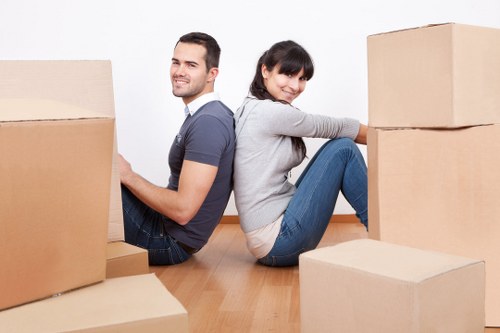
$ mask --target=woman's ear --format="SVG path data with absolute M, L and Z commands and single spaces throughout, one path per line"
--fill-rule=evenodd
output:
M 269 75 L 269 71 L 266 66 L 267 65 L 262 64 L 261 69 L 261 73 L 263 78 L 266 79 L 267 79 Z

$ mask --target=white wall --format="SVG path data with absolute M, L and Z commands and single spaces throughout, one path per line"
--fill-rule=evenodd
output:
M 253 1 L 213 0 L 168 1 L 164 0 L 77 0 L 0 0 L 0 59 L 108 59 L 112 60 L 119 149 L 131 162 L 135 170 L 154 183 L 165 186 L 168 176 L 167 156 L 170 144 L 183 119 L 183 106 L 181 100 L 172 96 L 168 73 L 174 44 L 182 34 L 192 31 L 203 31 L 215 36 L 222 49 L 220 72 L 215 87 L 227 105 L 235 110 L 247 93 L 257 59 L 274 42 L 291 38 L 301 44 L 311 53 L 316 65 L 316 71 L 305 92 L 295 103 L 306 112 L 353 117 L 367 123 L 367 80 L 366 37 L 371 34 L 433 23 L 453 22 L 500 28 L 500 0 L 423 0 L 415 1 L 391 0 L 355 0 L 340 2 L 317 0 L 257 0 Z M 348 215 L 354 212 L 342 198 L 334 212 Z M 307 140 L 311 157 L 323 140 Z M 232 199 L 225 214 L 237 214 Z M 296 180 L 304 165 L 291 173 Z

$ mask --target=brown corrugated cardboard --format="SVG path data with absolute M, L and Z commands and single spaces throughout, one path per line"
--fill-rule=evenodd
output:
M 354 333 L 364 332 L 383 333 L 394 333 L 455 332 L 482 333 L 484 329 L 484 262 L 476 260 L 366 239 L 347 242 L 307 252 L 301 255 L 299 260 L 301 325 L 301 332 L 331 332 Z
M 114 128 L 114 119 L 95 112 L 52 101 L 16 99 L 0 99 L 0 202 L 0 310 L 100 281 L 105 278 L 107 225 L 109 210 L 109 196 Z
M 45 99 L 57 101 L 95 111 L 107 116 L 114 117 L 114 101 L 111 62 L 107 60 L 5 60 L 0 62 L 0 98 L 14 98 Z M 121 195 L 117 154 L 116 139 L 115 137 L 111 185 L 108 239 L 110 241 L 124 240 L 123 220 L 121 202 Z
M 449 23 L 368 36 L 369 125 L 373 127 L 442 127 L 447 128 L 500 123 L 500 42 L 500 29 L 489 28 Z
M 107 255 L 106 278 L 113 278 L 125 276 L 145 274 L 149 273 L 148 254 L 148 250 L 120 241 L 107 243 Z
M 490 125 L 451 130 L 414 129 L 387 130 L 370 128 L 368 132 L 368 162 L 369 234 L 370 238 L 484 260 L 486 264 L 486 326 L 500 326 L 500 231 L 500 205 L 498 199 L 498 192 L 500 188 L 500 139 L 500 125 Z
M 39 333 L 50 332 L 90 332 L 109 333 L 113 332 L 127 333 L 146 332 L 150 333 L 161 332 L 188 332 L 188 315 L 181 303 L 171 295 L 154 274 L 141 275 L 109 279 L 95 285 L 66 293 L 60 296 L 36 302 L 0 312 L 0 327 L 7 332 L 27 333 L 35 332 Z

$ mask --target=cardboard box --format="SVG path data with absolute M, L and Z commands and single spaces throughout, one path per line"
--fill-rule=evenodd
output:
M 6 308 L 97 282 L 105 278 L 107 225 L 109 210 L 109 198 L 114 125 L 114 119 L 95 112 L 52 101 L 17 99 L 0 99 L 0 202 L 0 309 Z
M 435 332 L 451 332 L 484 333 L 484 262 L 476 260 L 366 239 L 360 239 L 306 252 L 299 257 L 301 328 L 301 332 L 330 332 L 357 333 L 362 332 L 393 333 L 410 332 L 414 333 Z
M 373 35 L 367 37 L 368 57 L 369 104 L 369 126 L 374 127 L 435 127 L 447 128 L 500 123 L 500 33 L 500 29 L 487 28 L 460 24 L 448 23 Z
M 114 101 L 111 62 L 107 60 L 2 60 L 0 64 L 0 98 L 14 98 L 45 99 L 57 101 L 94 111 L 110 117 L 114 117 Z M 113 162 L 113 167 L 111 183 L 108 236 L 108 241 L 124 240 L 123 217 L 122 212 L 120 183 L 117 154 L 116 135 L 115 136 Z
M 112 278 L 125 276 L 145 274 L 149 273 L 148 250 L 123 242 L 119 241 L 117 242 L 111 242 L 107 244 L 107 255 L 106 278 Z
M 97 332 L 101 333 L 112 332 L 128 333 L 145 332 L 151 333 L 160 332 L 188 332 L 188 315 L 181 303 L 171 295 L 154 274 L 142 275 L 109 279 L 95 285 L 70 292 L 60 296 L 0 312 L 0 327 L 6 332 L 28 333 L 35 332 L 42 333 L 47 332 Z
M 500 231 L 500 207 L 498 196 L 500 185 L 500 139 L 500 125 L 491 125 L 449 130 L 415 129 L 387 130 L 368 128 L 368 189 L 369 211 L 369 238 L 483 260 L 486 262 L 486 326 L 500 326 Z

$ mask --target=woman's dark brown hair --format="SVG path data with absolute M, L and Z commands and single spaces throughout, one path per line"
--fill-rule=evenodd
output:
M 268 91 L 265 86 L 262 74 L 262 64 L 271 72 L 277 65 L 280 74 L 295 75 L 303 69 L 305 80 L 311 79 L 314 73 L 314 64 L 308 52 L 301 46 L 293 41 L 289 40 L 276 43 L 268 50 L 262 54 L 258 61 L 254 78 L 250 86 L 250 93 L 259 100 L 267 99 L 284 103 L 288 102 L 281 100 L 276 100 Z M 292 137 L 292 141 L 294 148 L 301 152 L 303 156 L 306 156 L 306 147 L 302 137 Z

